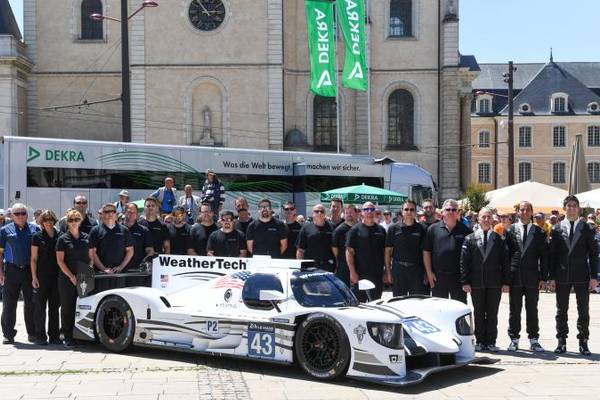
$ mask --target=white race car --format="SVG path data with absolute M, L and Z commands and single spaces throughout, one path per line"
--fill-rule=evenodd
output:
M 331 273 L 310 268 L 310 263 L 293 260 L 277 260 L 262 256 L 249 259 L 161 255 L 154 259 L 152 270 L 153 288 L 141 287 L 114 289 L 78 298 L 74 334 L 75 339 L 97 340 L 110 351 L 121 352 L 132 346 L 154 347 L 221 356 L 242 357 L 277 363 L 290 364 L 296 362 L 312 377 L 327 380 L 342 376 L 391 385 L 406 385 L 420 382 L 431 373 L 488 360 L 475 357 L 471 311 L 465 304 L 456 301 L 422 296 L 400 297 L 360 304 L 350 290 Z

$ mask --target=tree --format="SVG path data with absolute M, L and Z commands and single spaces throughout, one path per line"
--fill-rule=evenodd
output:
M 463 197 L 463 207 L 465 211 L 469 211 L 478 212 L 490 202 L 485 197 L 486 192 L 485 188 L 481 185 L 477 184 L 470 184 L 467 188 Z

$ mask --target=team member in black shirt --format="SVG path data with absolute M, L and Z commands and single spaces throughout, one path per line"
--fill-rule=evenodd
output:
M 423 211 L 425 218 L 421 223 L 426 230 L 434 223 L 438 222 L 436 215 L 436 211 L 434 203 L 432 199 L 424 199 L 422 205 Z
M 101 271 L 109 274 L 118 273 L 124 270 L 131 260 L 134 253 L 133 244 L 129 230 L 124 226 L 116 223 L 116 207 L 111 203 L 107 203 L 102 207 L 103 219 L 103 223 L 95 227 L 90 231 L 89 240 L 92 251 L 92 257 L 95 267 Z
M 190 228 L 190 239 L 187 252 L 190 255 L 207 256 L 207 242 L 211 234 L 219 229 L 214 220 L 214 215 L 210 205 L 208 204 L 202 204 L 200 208 L 199 221 Z
M 234 214 L 230 211 L 223 211 L 220 218 L 221 225 L 220 229 L 211 233 L 207 245 L 207 256 L 232 257 L 247 257 L 247 246 L 245 236 L 241 231 L 234 229 Z
M 249 213 L 249 206 L 247 201 L 244 197 L 240 197 L 235 200 L 235 205 L 236 211 L 238 215 L 237 219 L 235 223 L 235 229 L 241 231 L 246 235 L 249 224 L 254 220 Z
M 335 257 L 331 249 L 334 229 L 333 224 L 326 219 L 325 210 L 323 204 L 317 204 L 312 208 L 313 216 L 313 221 L 304 224 L 301 229 L 298 237 L 297 246 L 297 259 L 310 259 L 315 261 L 315 266 L 330 272 L 335 272 Z
M 296 259 L 296 247 L 298 238 L 302 225 L 296 221 L 296 211 L 295 204 L 289 201 L 283 204 L 283 209 L 287 230 L 287 240 L 288 246 L 282 258 L 291 259 Z
M 340 279 L 349 287 L 351 286 L 350 279 L 350 275 L 346 260 L 346 245 L 347 233 L 357 221 L 357 207 L 351 204 L 346 204 L 344 211 L 344 222 L 335 229 L 333 233 L 332 246 L 332 251 L 336 259 L 336 269 L 335 274 Z
M 386 277 L 386 283 L 393 283 L 393 296 L 403 296 L 411 294 L 426 294 L 424 282 L 424 272 L 422 252 L 426 232 L 422 225 L 416 222 L 416 204 L 413 200 L 408 200 L 402 205 L 403 220 L 390 226 L 387 231 L 385 255 Z
M 445 298 L 449 296 L 453 299 L 467 303 L 467 298 L 460 281 L 460 262 L 461 248 L 466 236 L 472 233 L 471 229 L 459 222 L 458 203 L 452 199 L 447 199 L 443 205 L 443 219 L 433 224 L 428 228 L 423 247 L 423 260 L 429 285 L 432 291 L 432 296 Z
M 133 245 L 133 256 L 125 268 L 124 271 L 131 269 L 138 269 L 143 260 L 146 256 L 150 256 L 154 254 L 154 249 L 152 241 L 152 236 L 148 228 L 139 224 L 138 221 L 139 211 L 137 205 L 133 203 L 128 203 L 125 208 L 125 225 L 128 229 L 130 233 Z
M 31 260 L 32 284 L 34 291 L 34 319 L 36 334 L 36 345 L 46 345 L 49 338 L 51 344 L 59 344 L 59 313 L 60 301 L 58 289 L 58 277 L 59 269 L 56 256 L 56 244 L 59 234 L 54 226 L 58 220 L 53 211 L 44 210 L 39 218 L 41 222 L 42 230 L 33 235 L 31 246 Z M 48 327 L 46 336 L 46 308 L 48 316 Z
M 88 267 L 92 270 L 92 253 L 87 234 L 79 231 L 79 225 L 82 219 L 80 212 L 73 210 L 66 214 L 67 232 L 61 235 L 57 241 L 56 248 L 56 252 L 57 262 L 61 270 L 58 281 L 61 309 L 61 330 L 64 336 L 65 346 L 70 347 L 74 346 L 73 333 L 75 314 L 75 310 L 77 295 L 77 280 L 76 275 L 79 269 Z
M 94 226 L 98 225 L 98 221 L 94 218 L 87 212 L 88 208 L 88 201 L 86 197 L 82 195 L 77 195 L 73 201 L 73 208 L 79 212 L 83 217 L 80 226 L 80 231 L 88 234 Z M 68 227 L 66 223 L 66 219 L 62 219 L 59 223 L 59 228 L 61 233 L 65 233 Z
M 285 252 L 288 245 L 287 240 L 287 230 L 284 223 L 275 219 L 272 214 L 271 202 L 267 199 L 261 199 L 258 204 L 260 214 L 260 218 L 254 221 L 249 225 L 247 233 L 247 246 L 250 253 L 257 255 L 269 255 L 274 258 L 280 258 Z
M 170 254 L 171 244 L 170 246 L 169 231 L 167 225 L 158 219 L 158 214 L 159 206 L 155 197 L 149 197 L 145 199 L 144 210 L 144 216 L 146 217 L 139 220 L 139 224 L 148 228 L 151 234 L 152 239 L 152 243 L 155 253 L 162 254 Z
M 352 227 L 348 233 L 346 244 L 346 259 L 350 274 L 350 280 L 353 285 L 357 284 L 360 279 L 366 279 L 372 281 L 376 288 L 371 291 L 373 300 L 381 298 L 383 287 L 384 261 L 384 252 L 386 236 L 385 229 L 375 222 L 375 208 L 374 204 L 370 202 L 366 202 L 362 208 L 363 221 Z M 366 293 L 358 291 L 356 287 L 354 289 L 360 301 L 366 301 L 367 297 Z
M 329 220 L 333 225 L 335 229 L 344 222 L 344 218 L 342 216 L 343 202 L 341 198 L 337 197 L 331 199 L 330 208 L 330 216 Z
M 180 255 L 184 255 L 188 254 L 191 227 L 187 223 L 187 216 L 183 207 L 177 206 L 173 208 L 173 214 L 174 221 L 168 226 L 171 249 L 171 254 Z

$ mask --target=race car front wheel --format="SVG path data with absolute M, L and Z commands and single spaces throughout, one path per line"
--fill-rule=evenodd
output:
M 122 297 L 112 295 L 103 300 L 98 309 L 96 316 L 96 331 L 99 342 L 107 349 L 114 352 L 123 352 L 131 346 L 134 337 L 135 329 L 135 321 L 132 310 L 129 305 Z
M 337 378 L 346 372 L 350 359 L 350 347 L 348 339 L 342 326 L 333 318 L 325 314 L 317 313 L 308 316 L 300 325 L 297 330 L 295 340 L 295 352 L 297 361 L 308 374 L 316 378 L 324 380 L 329 380 Z

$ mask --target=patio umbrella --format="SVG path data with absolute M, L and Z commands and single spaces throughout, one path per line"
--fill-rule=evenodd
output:
M 541 212 L 548 213 L 555 209 L 559 211 L 562 207 L 562 201 L 568 195 L 567 191 L 562 189 L 532 181 L 526 181 L 514 185 L 508 186 L 492 191 L 486 193 L 486 199 L 491 202 L 487 206 L 494 208 L 503 213 L 515 213 L 515 207 L 521 201 L 525 200 L 531 202 L 535 212 Z
M 593 208 L 600 208 L 600 189 L 596 189 L 585 192 L 579 193 L 576 195 L 579 200 L 582 207 Z
M 379 205 L 402 205 L 407 198 L 407 195 L 396 192 L 363 184 L 354 186 L 344 187 L 327 191 L 321 193 L 320 199 L 324 202 L 329 202 L 333 198 L 340 198 L 346 203 L 363 203 L 369 201 Z
M 569 194 L 575 194 L 591 190 L 591 189 L 585 156 L 583 151 L 582 136 L 581 134 L 577 134 L 572 150 L 570 165 L 570 168 L 568 190 Z

